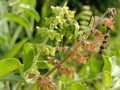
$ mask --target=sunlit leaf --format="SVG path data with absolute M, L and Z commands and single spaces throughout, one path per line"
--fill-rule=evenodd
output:
M 23 59 L 24 69 L 25 71 L 31 67 L 33 63 L 34 55 L 34 51 L 32 45 L 29 43 L 28 43 L 24 45 L 22 53 Z
M 39 69 L 48 69 L 49 68 L 49 64 L 48 63 L 44 61 L 41 61 L 36 64 Z
M 103 82 L 106 87 L 110 85 L 112 78 L 111 74 L 109 74 L 111 73 L 107 71 L 103 71 Z
M 107 56 L 103 56 L 104 64 L 103 70 L 111 72 L 111 63 L 108 58 Z
M 20 68 L 21 66 L 21 64 L 18 59 L 12 58 L 5 58 L 7 59 L 2 59 L 0 62 L 0 77 L 5 75 L 11 72 Z

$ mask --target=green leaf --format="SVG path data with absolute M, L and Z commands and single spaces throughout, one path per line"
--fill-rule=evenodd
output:
M 7 51 L 6 52 L 2 57 L 2 58 L 11 57 L 15 56 L 19 51 L 23 45 L 23 44 L 29 39 L 25 38 L 24 39 L 15 44 L 12 48 Z
M 0 37 L 0 45 L 4 45 L 5 43 L 4 38 L 2 37 Z
M 2 59 L 0 62 L 0 77 L 5 75 L 11 72 L 20 68 L 22 64 L 20 63 L 18 59 L 12 58 L 5 58 L 7 59 Z
M 82 83 L 79 82 L 71 84 L 70 90 L 88 90 L 87 86 L 84 84 L 80 84 Z
M 103 56 L 104 63 L 103 72 L 104 70 L 107 71 L 111 72 L 111 63 L 108 58 L 107 56 Z
M 25 71 L 31 67 L 33 63 L 34 55 L 34 50 L 31 44 L 29 43 L 28 43 L 24 45 L 22 53 L 23 61 L 24 67 L 24 71 Z
M 120 66 L 117 62 L 116 64 L 117 60 L 115 56 L 111 56 L 113 57 L 109 57 L 109 61 L 110 61 L 112 65 L 112 69 L 111 72 L 112 76 L 114 76 L 119 77 L 120 75 Z
M 23 6 L 20 7 L 26 12 L 24 13 L 26 13 L 34 18 L 35 18 L 35 19 L 38 23 L 40 19 L 40 17 L 37 11 L 34 10 L 34 9 Z
M 35 7 L 36 3 L 36 0 L 19 0 L 20 3 L 24 3 L 28 4 L 33 7 Z
M 24 17 L 21 16 L 16 14 L 10 13 L 6 13 L 4 16 L 9 19 L 14 21 L 25 27 L 27 29 L 31 28 L 30 27 L 29 21 Z
M 91 29 L 94 24 L 94 17 L 91 17 L 90 24 L 89 22 L 89 26 Z
M 107 71 L 103 71 L 103 82 L 106 87 L 110 85 L 112 78 L 111 74 L 109 74 L 111 73 Z
M 21 75 L 16 75 L 12 73 L 8 74 L 2 77 L 0 77 L 0 81 L 12 81 L 25 82 L 25 79 L 20 76 Z
M 41 61 L 36 64 L 39 69 L 48 69 L 49 68 L 49 64 L 45 61 Z
M 44 22 L 44 18 L 47 16 L 48 12 L 48 10 L 49 0 L 45 0 L 45 2 L 41 9 L 41 15 L 42 13 L 41 17 L 43 23 Z
M 110 61 L 107 56 L 103 56 L 104 63 L 103 72 L 103 82 L 106 88 L 107 87 L 110 85 L 112 79 L 111 72 L 111 68 L 112 66 Z

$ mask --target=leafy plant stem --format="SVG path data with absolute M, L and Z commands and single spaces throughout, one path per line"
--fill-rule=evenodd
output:
M 56 67 L 54 67 L 43 76 L 46 77 L 47 77 L 53 72 L 62 64 L 71 56 L 71 53 L 69 53 L 64 59 L 57 64 L 54 66 Z M 93 29 L 94 31 L 97 25 L 98 25 L 99 21 L 103 21 L 101 20 L 96 21 L 98 22 L 94 22 L 97 24 L 93 25 L 92 29 L 88 32 L 85 38 L 84 37 L 85 40 L 88 39 L 88 38 L 91 34 Z M 103 18 L 108 12 L 108 9 L 103 15 L 101 18 L 102 20 Z M 80 45 L 79 45 L 75 48 L 77 49 Z

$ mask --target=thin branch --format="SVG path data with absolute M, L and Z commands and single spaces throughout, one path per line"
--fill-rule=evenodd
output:
M 69 53 L 66 57 L 57 64 L 49 71 L 44 75 L 44 78 L 47 77 L 53 72 L 62 64 L 70 57 L 71 57 L 71 53 Z

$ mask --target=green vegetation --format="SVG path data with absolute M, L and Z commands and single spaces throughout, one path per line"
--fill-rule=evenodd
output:
M 119 0 L 114 1 L 114 0 L 78 0 L 0 0 L 0 90 L 119 90 L 120 88 L 120 46 L 120 40 L 119 36 L 120 24 L 119 22 L 120 14 Z

